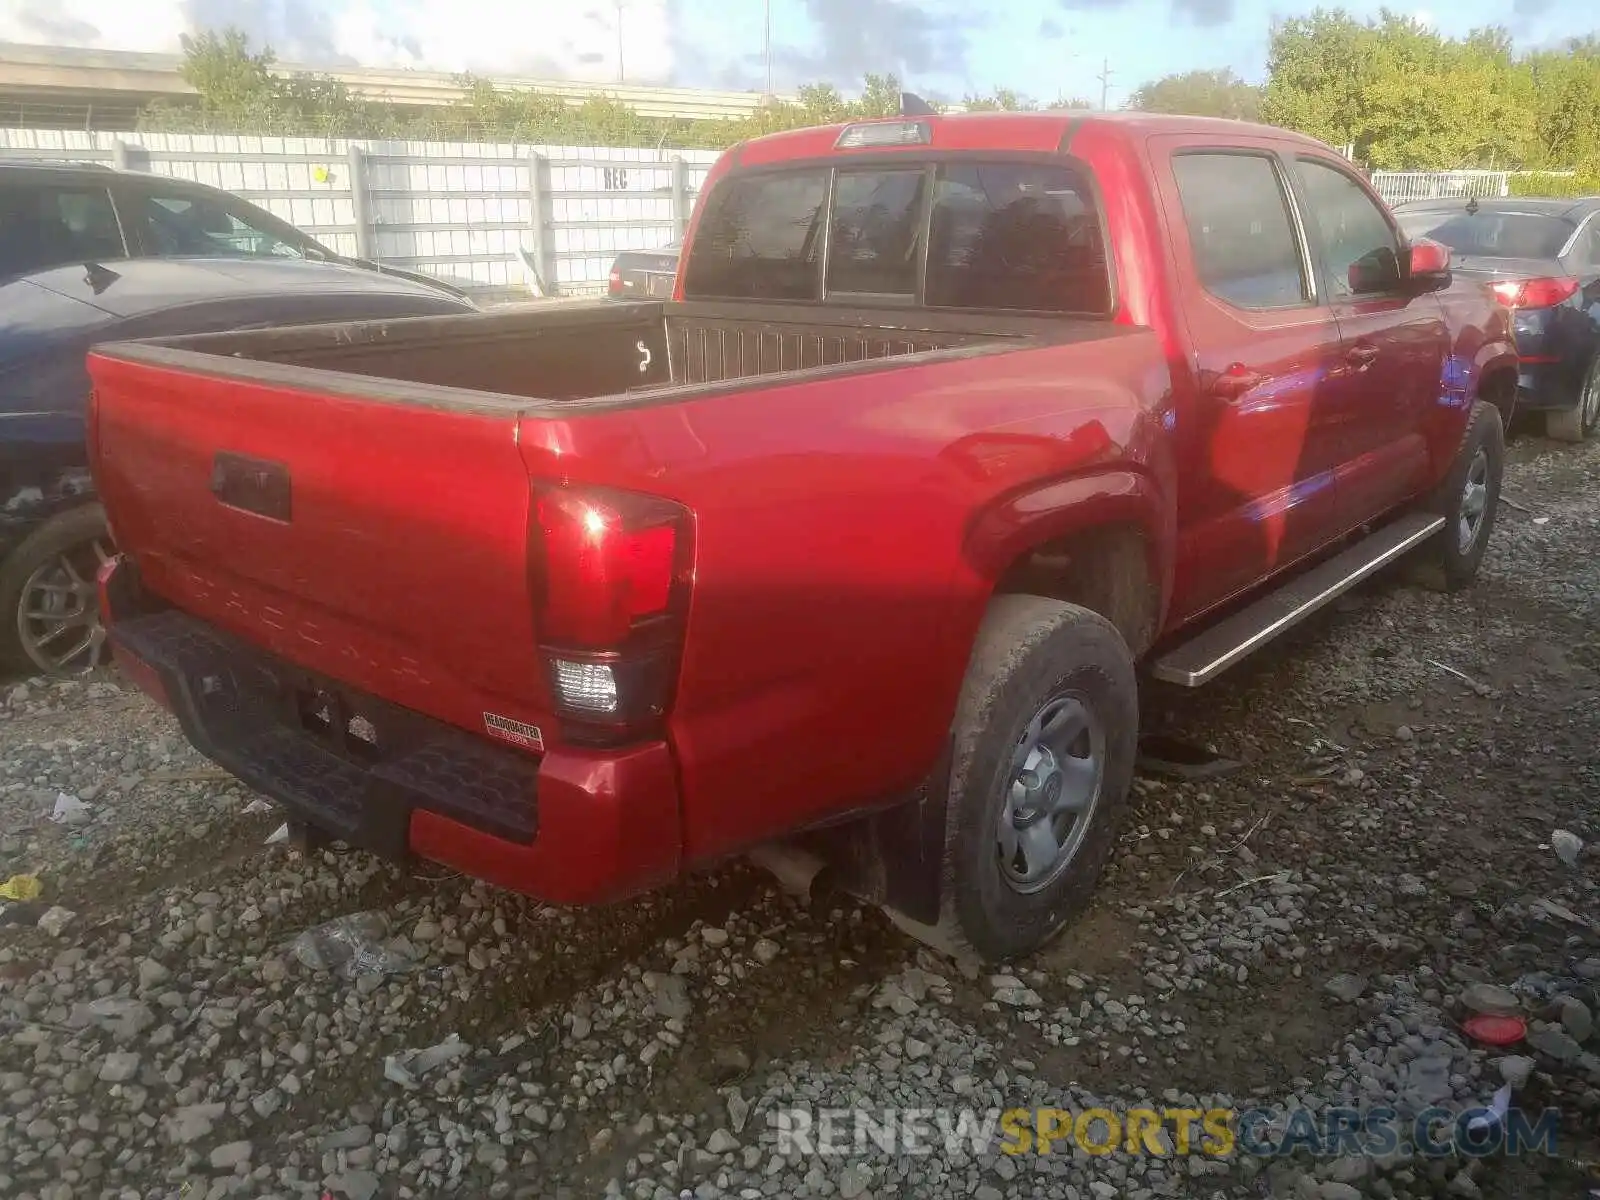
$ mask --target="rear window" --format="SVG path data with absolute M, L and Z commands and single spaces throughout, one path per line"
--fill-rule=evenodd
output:
M 1099 217 L 1091 190 L 1078 172 L 1064 167 L 1031 164 L 955 165 L 940 173 L 932 220 L 926 302 L 933 306 L 1105 315 L 1110 309 L 1110 285 Z
M 1458 254 L 1469 256 L 1520 258 L 1555 258 L 1575 231 L 1575 225 L 1564 218 L 1535 214 L 1483 211 L 1468 213 L 1463 211 L 1398 211 L 1395 217 L 1409 238 L 1425 237 L 1442 243 Z
M 1091 186 L 1079 171 L 1060 163 L 896 163 L 892 166 L 812 168 L 727 178 L 710 194 L 685 271 L 685 294 L 691 297 L 793 301 L 860 299 L 942 307 L 1104 315 L 1111 309 L 1111 286 L 1099 215 Z
M 829 293 L 915 297 L 917 286 L 926 171 L 919 168 L 910 170 L 840 171 L 834 186 L 826 284 Z
M 820 289 L 821 219 L 828 188 L 828 171 L 755 175 L 724 180 L 712 193 L 706 212 L 700 222 L 685 276 L 685 293 L 697 296 L 778 300 L 815 300 Z

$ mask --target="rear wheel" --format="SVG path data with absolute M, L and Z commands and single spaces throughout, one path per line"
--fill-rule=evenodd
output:
M 101 661 L 104 638 L 98 610 L 97 573 L 112 551 L 104 510 L 96 503 L 59 514 L 34 531 L 15 548 L 0 569 L 0 621 L 4 621 L 0 650 L 13 667 L 49 674 L 68 675 L 91 669 Z
M 1550 411 L 1545 414 L 1546 432 L 1551 438 L 1572 442 L 1581 442 L 1592 436 L 1600 425 L 1600 355 L 1597 355 L 1588 368 L 1575 405 L 1569 409 Z
M 1504 462 L 1504 433 L 1498 409 L 1481 400 L 1475 403 L 1453 465 L 1436 491 L 1428 507 L 1445 517 L 1445 526 L 1413 562 L 1413 575 L 1418 582 L 1441 591 L 1456 591 L 1469 585 L 1476 577 L 1496 519 Z
M 1114 626 L 1098 614 L 1075 605 L 1035 596 L 1009 595 L 996 598 L 984 620 L 965 681 L 954 726 L 939 925 L 931 930 L 900 922 L 935 945 L 994 961 L 1034 950 L 1062 928 L 1086 902 L 1112 849 L 1133 773 L 1138 721 L 1137 685 L 1131 652 Z

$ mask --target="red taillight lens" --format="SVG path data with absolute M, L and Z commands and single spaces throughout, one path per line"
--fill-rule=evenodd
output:
M 1578 291 L 1579 281 L 1574 278 L 1552 278 L 1501 281 L 1491 285 L 1491 290 L 1502 305 L 1514 309 L 1535 309 L 1552 307 L 1572 297 Z
M 540 640 L 586 649 L 612 649 L 625 641 L 638 621 L 666 613 L 671 600 L 684 510 L 672 503 L 612 492 L 553 489 L 538 497 L 538 518 L 543 537 L 543 602 L 539 616 Z
M 688 510 L 672 501 L 609 489 L 550 487 L 538 490 L 534 582 L 537 630 L 557 710 L 581 727 L 582 736 L 617 740 L 640 732 L 665 714 L 675 678 L 688 600 L 692 528 Z
M 610 273 L 608 279 L 608 291 L 610 295 L 620 295 L 623 291 L 623 283 L 620 271 L 613 269 Z

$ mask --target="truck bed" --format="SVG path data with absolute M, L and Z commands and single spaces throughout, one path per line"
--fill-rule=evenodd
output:
M 506 399 L 563 402 L 735 384 L 752 378 L 811 371 L 857 371 L 918 355 L 991 351 L 1107 335 L 1106 322 L 988 314 L 901 312 L 883 309 L 797 306 L 749 308 L 725 303 L 602 302 L 538 305 L 466 315 L 250 330 L 116 346 L 115 355 L 192 371 L 376 399 L 408 399 L 437 406 L 500 406 Z M 388 380 L 390 387 L 372 388 L 372 379 Z

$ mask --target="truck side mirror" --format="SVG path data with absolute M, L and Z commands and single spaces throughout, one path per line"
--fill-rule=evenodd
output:
M 1351 294 L 1357 296 L 1378 294 L 1394 291 L 1399 285 L 1399 262 L 1393 251 L 1387 247 L 1380 247 L 1351 262 L 1347 272 L 1347 281 Z
M 1447 285 L 1451 277 L 1451 253 L 1446 245 L 1424 238 L 1419 238 L 1409 246 L 1408 278 L 1413 288 L 1419 291 L 1436 290 Z

